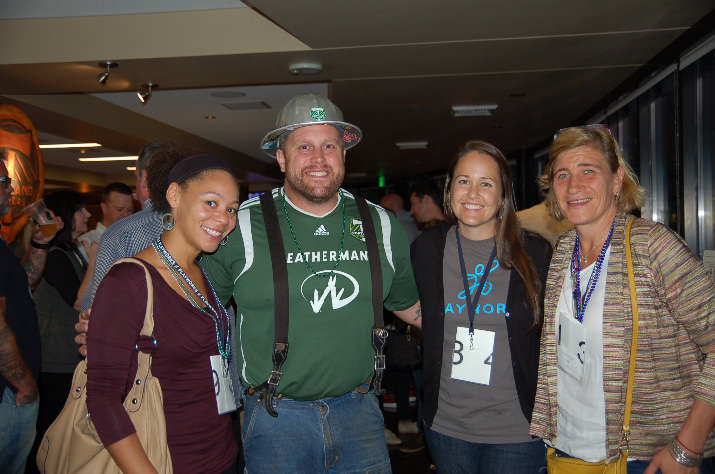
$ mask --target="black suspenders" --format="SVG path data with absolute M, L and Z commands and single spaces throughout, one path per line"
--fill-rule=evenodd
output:
M 275 320 L 273 355 L 273 369 L 268 379 L 263 385 L 263 395 L 267 411 L 273 416 L 278 416 L 272 404 L 273 399 L 282 374 L 281 368 L 287 357 L 289 345 L 288 340 L 289 316 L 289 290 L 285 250 L 272 192 L 267 192 L 259 196 L 267 233 L 273 273 Z M 362 197 L 355 197 L 362 222 L 363 230 L 368 252 L 368 260 L 371 272 L 374 325 L 372 331 L 372 344 L 375 351 L 375 366 L 374 387 L 376 395 L 382 394 L 381 382 L 385 366 L 385 358 L 383 351 L 388 332 L 384 327 L 383 316 L 383 281 L 378 247 L 374 223 L 366 201 Z
M 374 319 L 374 323 L 372 331 L 372 344 L 375 351 L 375 372 L 373 385 L 376 395 L 383 395 L 384 391 L 381 386 L 382 379 L 386 365 L 383 351 L 387 339 L 388 333 L 384 326 L 383 315 L 383 280 L 375 228 L 367 203 L 363 198 L 356 196 L 355 199 L 361 218 L 363 230 L 368 252 L 368 259 L 370 267 L 372 284 L 372 296 Z
M 260 198 L 267 233 L 273 273 L 274 297 L 274 317 L 275 323 L 273 353 L 273 369 L 265 385 L 264 395 L 267 410 L 272 416 L 277 417 L 277 412 L 273 409 L 272 400 L 282 375 L 281 368 L 287 357 L 289 347 L 288 340 L 289 314 L 288 293 L 289 289 L 287 271 L 286 256 L 274 201 L 270 191 L 262 194 Z

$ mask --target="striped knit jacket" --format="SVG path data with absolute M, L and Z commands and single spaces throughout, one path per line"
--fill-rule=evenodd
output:
M 632 226 L 631 239 L 639 316 L 639 327 L 629 449 L 629 459 L 648 460 L 674 437 L 683 425 L 695 397 L 715 406 L 715 359 L 708 354 L 715 352 L 715 284 L 696 255 L 692 253 L 682 239 L 663 225 L 637 218 Z M 605 398 L 608 460 L 614 459 L 625 446 L 622 442 L 622 429 L 631 342 L 632 316 L 626 264 L 624 234 L 629 215 L 618 214 L 612 238 L 603 314 L 603 374 Z M 557 366 L 555 314 L 565 275 L 569 268 L 576 235 L 573 229 L 563 234 L 558 242 L 550 265 L 545 294 L 545 307 L 537 391 L 531 426 L 532 434 L 555 443 L 558 402 L 557 397 Z M 711 434 L 705 445 L 705 457 L 715 454 L 715 436 Z

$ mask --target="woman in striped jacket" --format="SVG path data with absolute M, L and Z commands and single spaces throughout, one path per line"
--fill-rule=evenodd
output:
M 632 330 L 632 315 L 625 252 L 627 213 L 641 205 L 643 192 L 623 158 L 614 139 L 605 124 L 564 129 L 556 134 L 541 184 L 548 193 L 546 203 L 555 219 L 566 218 L 575 226 L 558 239 L 547 278 L 538 385 L 530 433 L 543 439 L 561 455 L 593 462 L 614 460 L 626 446 L 622 434 Z M 628 473 L 681 472 L 712 472 L 708 458 L 715 450 L 712 428 L 715 421 L 715 359 L 709 355 L 715 348 L 715 285 L 700 261 L 677 234 L 661 224 L 636 218 L 630 233 L 639 313 L 638 340 L 630 431 Z

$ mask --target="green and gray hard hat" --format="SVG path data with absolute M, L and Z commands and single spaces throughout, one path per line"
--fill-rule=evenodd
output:
M 306 94 L 293 97 L 279 113 L 276 123 L 276 128 L 265 135 L 261 143 L 261 149 L 272 157 L 276 158 L 276 152 L 279 147 L 279 140 L 298 128 L 311 125 L 325 124 L 334 126 L 341 133 L 345 148 L 348 149 L 358 144 L 362 137 L 362 131 L 356 126 L 343 121 L 343 115 L 339 108 L 324 96 L 315 94 Z

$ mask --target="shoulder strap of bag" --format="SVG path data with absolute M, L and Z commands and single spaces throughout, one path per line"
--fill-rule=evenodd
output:
M 272 191 L 262 193 L 259 199 L 261 204 L 268 240 L 273 273 L 274 301 L 274 325 L 273 368 L 269 377 L 265 384 L 264 396 L 266 409 L 271 416 L 278 417 L 277 413 L 273 407 L 272 401 L 282 376 L 281 368 L 287 358 L 289 346 L 288 340 L 289 318 L 289 306 L 288 302 L 289 290 L 285 250 Z
M 384 352 L 384 347 L 387 339 L 388 333 L 384 326 L 383 313 L 383 282 L 379 251 L 374 223 L 366 199 L 355 195 L 355 199 L 361 219 L 363 230 L 368 252 L 368 259 L 370 267 L 372 284 L 372 298 L 374 318 L 374 323 L 372 331 L 372 344 L 376 354 L 375 359 L 374 391 L 376 395 L 382 395 L 384 392 L 381 386 L 383 374 L 386 367 Z
M 629 369 L 623 425 L 623 439 L 627 450 L 630 438 L 630 420 L 636 359 L 638 336 L 638 312 L 631 246 L 631 229 L 634 219 L 632 216 L 627 224 L 626 233 L 626 253 L 628 277 L 632 311 L 632 337 L 630 355 Z
M 147 298 L 144 321 L 140 336 L 151 337 L 153 344 L 153 350 L 150 354 L 139 350 L 138 343 L 134 345 L 137 353 L 138 365 L 134 384 L 124 400 L 125 409 L 129 412 L 136 412 L 141 408 L 145 389 L 147 385 L 147 381 L 151 375 L 151 365 L 152 357 L 158 345 L 153 333 L 154 329 L 153 306 L 153 285 L 151 275 L 145 264 L 141 261 L 135 258 L 130 258 L 119 259 L 114 265 L 125 262 L 135 264 L 141 266 L 145 272 L 147 287 Z
M 114 265 L 125 262 L 139 265 L 145 272 L 147 287 L 147 299 L 144 322 L 140 335 L 154 338 L 153 337 L 154 322 L 153 313 L 153 288 L 152 279 L 148 269 L 146 267 L 142 261 L 136 258 L 128 257 L 130 258 L 123 258 L 114 263 Z M 157 345 L 155 341 L 153 345 Z

